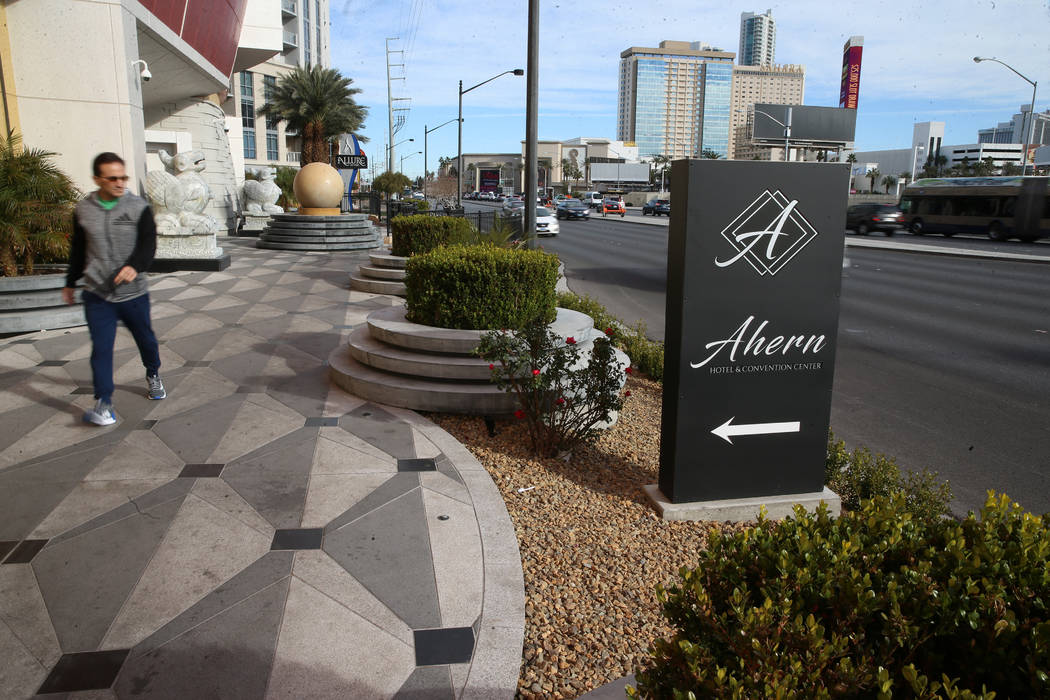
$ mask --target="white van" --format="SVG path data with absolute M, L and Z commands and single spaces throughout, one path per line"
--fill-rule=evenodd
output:
M 601 206 L 603 200 L 601 192 L 586 192 L 581 195 L 581 201 L 592 208 L 597 208 Z

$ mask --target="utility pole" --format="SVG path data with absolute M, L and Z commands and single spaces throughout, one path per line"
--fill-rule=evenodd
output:
M 537 142 L 538 132 L 538 71 L 539 49 L 539 0 L 529 0 L 528 8 L 527 57 L 526 88 L 526 136 L 525 159 L 525 207 L 523 213 L 523 235 L 528 235 L 535 232 L 537 204 L 538 154 Z
M 399 67 L 404 68 L 404 63 L 398 64 L 390 64 L 390 55 L 393 53 L 401 54 L 403 59 L 403 51 L 399 50 L 391 50 L 389 47 L 389 42 L 399 40 L 398 36 L 393 38 L 386 38 L 386 54 L 388 90 L 388 136 L 390 145 L 394 143 L 394 111 L 392 92 L 392 80 L 404 80 L 404 77 L 391 77 L 391 67 Z M 394 154 L 394 150 L 392 147 L 388 153 L 387 164 L 387 171 L 393 172 Z

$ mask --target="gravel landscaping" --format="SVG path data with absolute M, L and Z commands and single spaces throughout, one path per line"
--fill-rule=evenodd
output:
M 665 522 L 658 517 L 640 488 L 658 480 L 661 384 L 632 375 L 626 386 L 632 393 L 617 424 L 592 445 L 577 450 L 570 460 L 532 458 L 524 423 L 498 422 L 496 437 L 490 437 L 481 419 L 448 415 L 428 416 L 470 449 L 489 472 L 501 492 L 515 526 L 521 552 L 526 594 L 525 637 L 518 698 L 571 698 L 635 671 L 654 638 L 669 635 L 656 600 L 655 585 L 675 583 L 680 566 L 695 566 L 713 523 Z

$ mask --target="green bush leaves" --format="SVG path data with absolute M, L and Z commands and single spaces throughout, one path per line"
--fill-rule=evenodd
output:
M 902 493 L 865 500 L 859 509 L 833 519 L 824 505 L 814 514 L 797 507 L 793 517 L 778 523 L 761 518 L 757 526 L 736 533 L 714 531 L 696 569 L 682 569 L 680 584 L 657 592 L 674 632 L 672 639 L 656 641 L 648 667 L 639 671 L 634 697 L 758 698 L 888 697 L 937 698 L 1050 697 L 1050 617 L 1046 608 L 1050 599 L 1050 532 L 1044 519 L 1024 511 L 1007 497 L 991 494 L 981 512 L 963 519 L 914 517 Z
M 558 274 L 558 257 L 536 250 L 508 249 L 491 246 L 463 246 L 453 245 L 437 248 L 425 253 L 413 255 L 407 262 L 405 279 L 408 320 L 420 324 L 445 328 L 486 330 L 506 328 L 521 328 L 534 323 L 548 324 L 555 319 L 555 286 Z M 457 220 L 450 217 L 438 217 L 445 220 Z

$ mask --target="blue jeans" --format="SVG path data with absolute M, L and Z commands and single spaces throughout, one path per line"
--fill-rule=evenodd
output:
M 118 320 L 124 323 L 134 338 L 148 377 L 156 375 L 160 367 L 159 347 L 151 325 L 149 295 L 145 294 L 124 302 L 109 302 L 84 289 L 82 296 L 86 318 L 92 343 L 91 364 L 95 398 L 111 402 L 114 389 L 113 378 L 113 349 Z

